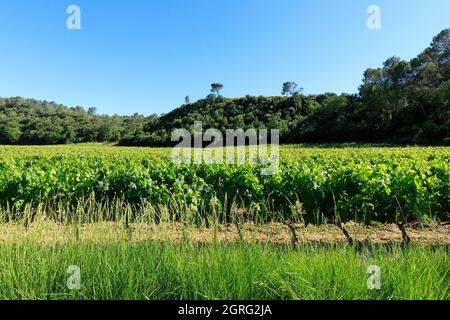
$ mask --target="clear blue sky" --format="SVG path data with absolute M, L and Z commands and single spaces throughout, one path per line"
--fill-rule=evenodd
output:
M 167 112 L 183 103 L 187 94 L 194 100 L 207 96 L 210 83 L 217 81 L 224 83 L 223 96 L 232 97 L 247 95 L 279 95 L 283 81 L 295 81 L 305 88 L 305 93 L 336 92 L 356 92 L 366 68 L 380 66 L 385 59 L 394 55 L 409 59 L 415 56 L 430 43 L 433 36 L 446 27 L 450 27 L 450 0 L 179 0 L 70 0 L 0 0 L 0 96 L 20 96 L 55 101 L 70 106 L 96 107 L 99 113 L 111 114 L 158 113 Z M 367 6 L 377 4 L 382 10 L 382 29 L 378 31 L 367 30 Z M 67 7 L 72 4 L 79 5 L 82 13 L 81 30 L 66 29 Z

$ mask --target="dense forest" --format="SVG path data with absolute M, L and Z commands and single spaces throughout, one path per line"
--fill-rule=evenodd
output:
M 14 98 L 0 98 L 0 144 L 25 144 L 34 145 L 91 142 L 117 142 L 124 137 L 142 134 L 145 124 L 154 116 L 146 117 L 136 114 L 132 116 L 119 116 L 97 115 L 95 108 L 85 109 L 81 107 L 70 108 L 51 102 L 16 97 Z
M 318 95 L 304 95 L 294 82 L 286 82 L 282 88 L 283 96 L 271 97 L 259 97 L 225 98 L 219 94 L 224 85 L 217 83 L 211 84 L 212 93 L 204 99 L 191 103 L 187 96 L 185 104 L 169 113 L 161 116 L 117 116 L 96 115 L 95 109 L 69 108 L 54 103 L 18 98 L 0 99 L 0 144 L 56 144 L 86 142 L 118 142 L 122 145 L 141 145 L 150 146 L 171 145 L 170 137 L 173 129 L 182 128 L 193 130 L 194 121 L 203 121 L 203 128 L 213 127 L 222 130 L 240 128 L 280 128 L 282 142 L 288 143 L 311 142 L 315 143 L 332 142 L 388 142 L 404 144 L 441 144 L 450 145 L 450 29 L 445 29 L 434 38 L 430 46 L 412 60 L 406 61 L 396 57 L 388 58 L 380 68 L 366 70 L 358 93 L 337 95 L 331 92 Z

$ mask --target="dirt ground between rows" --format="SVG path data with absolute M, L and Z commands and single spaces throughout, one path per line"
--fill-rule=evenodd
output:
M 291 242 L 292 234 L 287 226 L 277 223 L 258 225 L 247 223 L 241 226 L 241 233 L 235 225 L 220 225 L 215 228 L 198 228 L 194 226 L 185 226 L 176 223 L 155 225 L 151 224 L 131 224 L 128 230 L 120 223 L 107 222 L 74 226 L 63 225 L 54 222 L 44 221 L 27 227 L 17 224 L 0 224 L 0 243 L 12 243 L 27 240 L 39 243 L 66 243 L 75 240 L 85 242 L 110 243 L 126 241 L 143 242 L 152 240 L 177 242 L 188 241 L 195 243 L 210 243 L 214 241 L 225 243 L 230 243 L 242 241 L 249 242 L 281 244 L 287 244 Z M 352 222 L 346 224 L 345 227 L 353 238 L 360 241 L 368 241 L 375 243 L 401 242 L 402 234 L 396 225 L 390 224 L 375 226 L 366 226 Z M 296 233 L 299 243 L 328 243 L 333 244 L 346 242 L 344 235 L 336 226 L 330 225 L 320 226 L 297 226 Z M 433 226 L 407 226 L 407 231 L 413 243 L 436 245 L 450 245 L 450 226 L 437 225 Z

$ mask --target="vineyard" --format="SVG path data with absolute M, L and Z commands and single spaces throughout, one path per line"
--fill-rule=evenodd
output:
M 260 165 L 174 165 L 171 160 L 171 149 L 115 148 L 105 146 L 49 147 L 0 147 L 0 202 L 3 220 L 21 218 L 25 207 L 48 206 L 48 215 L 62 220 L 74 219 L 76 209 L 70 218 L 58 216 L 58 207 L 62 201 L 67 205 L 79 206 L 82 199 L 90 198 L 110 206 L 119 200 L 129 206 L 128 212 L 115 212 L 111 209 L 91 214 L 85 210 L 75 218 L 79 221 L 118 220 L 124 213 L 130 222 L 146 219 L 156 223 L 163 219 L 206 225 L 213 221 L 225 223 L 240 219 L 251 220 L 258 223 L 275 222 L 318 224 L 325 222 L 341 223 L 355 221 L 367 224 L 373 222 L 402 224 L 413 221 L 450 221 L 450 148 L 426 148 L 416 147 L 404 148 L 343 146 L 339 147 L 316 147 L 282 146 L 280 169 L 276 174 L 269 176 L 261 174 Z M 36 211 L 30 210 L 28 218 L 32 219 Z
M 280 151 L 280 169 L 275 175 L 261 175 L 261 165 L 174 165 L 169 148 L 122 148 L 103 145 L 77 145 L 54 147 L 0 147 L 0 299 L 438 299 L 448 300 L 449 276 L 448 258 L 450 198 L 450 148 L 345 146 L 281 146 Z M 369 265 L 379 265 L 383 271 L 382 290 L 374 292 L 366 289 L 366 272 Z M 83 282 L 80 290 L 71 290 L 66 287 L 67 267 L 73 265 L 80 266 Z

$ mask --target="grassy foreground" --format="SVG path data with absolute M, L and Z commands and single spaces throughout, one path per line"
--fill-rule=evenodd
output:
M 347 246 L 320 246 L 304 245 L 296 249 L 285 246 L 250 244 L 213 244 L 203 245 L 188 243 L 176 245 L 169 242 L 147 242 L 137 243 L 127 242 L 103 244 L 74 242 L 48 245 L 24 241 L 13 243 L 0 244 L 0 299 L 246 299 L 449 299 L 449 288 L 450 274 L 447 248 L 412 246 L 403 250 L 398 247 L 377 247 L 361 252 Z M 367 269 L 371 264 L 381 267 L 381 290 L 367 290 Z M 81 282 L 80 290 L 68 290 L 67 280 L 74 272 L 67 269 L 74 264 L 80 268 Z

